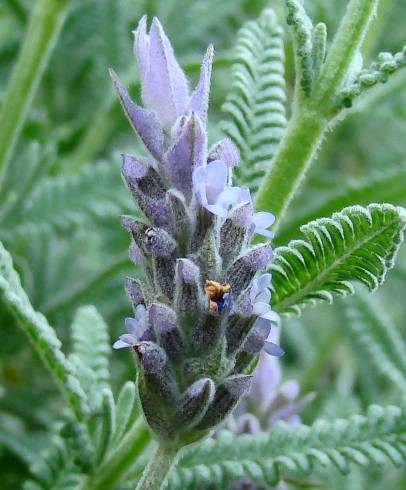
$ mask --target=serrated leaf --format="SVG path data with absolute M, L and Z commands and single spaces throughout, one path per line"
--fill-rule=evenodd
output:
M 222 109 L 230 119 L 221 123 L 221 129 L 227 134 L 240 150 L 241 162 L 239 166 L 235 168 L 236 179 L 240 184 L 249 185 L 253 193 L 257 189 L 260 181 L 268 167 L 286 127 L 284 81 L 284 56 L 282 40 L 282 31 L 277 24 L 274 12 L 270 9 L 266 9 L 257 20 L 248 22 L 241 30 L 237 42 L 235 60 L 232 73 L 233 80 L 231 90 Z
M 330 422 L 320 421 L 311 426 L 292 427 L 284 423 L 277 424 L 270 434 L 231 436 L 232 441 L 209 438 L 187 451 L 179 463 L 169 481 L 169 490 L 185 490 L 198 488 L 200 484 L 207 481 L 207 475 L 211 473 L 212 468 L 216 467 L 216 483 L 219 488 L 227 488 L 229 484 L 247 473 L 253 481 L 275 485 L 274 465 L 278 466 L 282 471 L 311 472 L 321 466 L 335 469 L 346 474 L 353 463 L 360 465 L 367 464 L 371 465 L 382 464 L 390 461 L 396 465 L 406 462 L 406 454 L 398 448 L 406 436 L 406 414 L 404 408 L 392 406 L 383 407 L 371 406 L 365 416 L 357 415 L 346 420 L 340 419 Z M 377 407 L 381 412 L 381 416 L 376 418 Z
M 275 250 L 275 257 L 270 268 L 272 275 L 272 303 L 275 310 L 281 313 L 299 313 L 304 304 L 322 301 L 332 302 L 334 293 L 344 296 L 353 292 L 352 282 L 357 281 L 366 285 L 370 291 L 376 290 L 383 282 L 388 269 L 392 268 L 397 251 L 402 241 L 406 220 L 405 209 L 387 204 L 371 204 L 366 207 L 356 206 L 348 207 L 338 213 L 334 213 L 331 218 L 321 218 L 301 227 L 305 240 L 293 240 L 285 247 L 280 247 Z

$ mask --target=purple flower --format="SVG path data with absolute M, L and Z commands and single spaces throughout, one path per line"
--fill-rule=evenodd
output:
M 272 309 L 270 305 L 271 293 L 269 289 L 270 282 L 272 277 L 270 273 L 266 273 L 259 276 L 257 276 L 253 279 L 250 290 L 250 297 L 251 303 L 253 307 L 253 313 L 259 317 L 271 321 L 277 322 L 280 318 L 278 314 L 274 311 Z
M 255 227 L 253 232 L 262 235 L 270 239 L 274 238 L 274 233 L 267 229 L 273 224 L 275 220 L 275 216 L 271 213 L 263 211 L 259 211 L 261 212 L 254 213 L 252 221 Z
M 232 141 L 228 138 L 224 138 L 215 144 L 210 150 L 208 157 L 208 162 L 217 160 L 221 160 L 229 167 L 233 167 L 237 165 L 239 161 L 240 157 L 239 150 Z
M 209 211 L 214 214 L 221 217 L 226 217 L 231 206 L 239 204 L 249 200 L 249 192 L 247 188 L 231 187 L 228 186 L 228 167 L 222 160 L 215 160 L 207 165 L 196 168 L 193 173 L 193 185 L 194 193 L 197 202 Z
M 126 334 L 120 335 L 119 339 L 113 344 L 113 348 L 118 349 L 129 347 L 131 347 L 139 342 L 145 333 L 148 328 L 148 323 L 147 312 L 145 306 L 140 304 L 136 307 L 135 314 L 135 318 L 126 318 L 125 323 L 128 333 Z

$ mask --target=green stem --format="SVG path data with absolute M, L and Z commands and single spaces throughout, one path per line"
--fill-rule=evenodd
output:
M 129 469 L 143 452 L 150 441 L 150 436 L 149 431 L 142 419 L 139 419 L 126 434 L 121 442 L 111 455 L 101 466 L 96 469 L 94 474 L 90 475 L 85 481 L 80 490 L 111 490 L 114 486 L 121 478 L 125 472 Z
M 136 488 L 136 490 L 158 490 L 163 488 L 173 467 L 174 467 L 179 458 L 180 452 L 177 448 L 167 447 L 161 445 L 157 445 L 154 451 L 151 455 L 150 459 Z
M 327 126 L 327 122 L 315 111 L 308 110 L 302 105 L 298 112 L 292 116 L 285 134 L 280 144 L 271 166 L 264 178 L 255 198 L 255 209 L 260 210 L 269 210 L 277 216 L 277 224 L 281 221 L 296 191 L 304 177 L 306 172 L 313 160 L 322 139 L 323 134 Z
M 38 0 L 34 8 L 21 50 L 3 98 L 3 104 L 0 111 L 0 189 L 4 184 L 7 170 L 14 148 L 43 73 L 48 61 L 49 56 L 61 30 L 65 17 L 67 0 Z
M 315 96 L 322 110 L 330 106 L 334 102 L 338 90 L 340 89 L 348 74 L 355 57 L 361 46 L 367 32 L 370 22 L 374 16 L 379 0 L 351 0 L 348 5 L 346 12 L 342 20 L 327 57 L 316 86 L 314 90 Z
M 351 66 L 365 36 L 370 21 L 374 14 L 379 0 L 351 0 L 328 55 L 325 63 L 322 68 L 319 79 L 310 96 L 297 98 L 289 125 L 257 194 L 255 201 L 256 208 L 260 210 L 268 210 L 276 214 L 278 226 L 315 157 L 323 136 L 329 125 L 337 114 L 337 96 L 343 82 L 348 75 Z

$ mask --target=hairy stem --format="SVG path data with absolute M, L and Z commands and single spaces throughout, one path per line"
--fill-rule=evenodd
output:
M 327 125 L 326 121 L 318 114 L 301 108 L 291 119 L 287 130 L 270 167 L 262 182 L 255 199 L 255 207 L 259 210 L 269 210 L 277 216 L 277 224 L 282 220 L 287 208 L 314 158 Z
M 367 31 L 370 21 L 374 14 L 379 0 L 351 0 L 328 55 L 326 61 L 321 70 L 320 77 L 310 96 L 297 98 L 294 107 L 293 115 L 277 152 L 256 196 L 255 205 L 257 209 L 270 211 L 276 214 L 277 219 L 276 226 L 281 222 L 286 211 L 315 157 L 323 136 L 329 125 L 337 114 L 337 96 L 343 82 L 347 76 Z
M 134 463 L 143 452 L 150 441 L 150 436 L 149 431 L 141 417 L 126 434 L 121 442 L 110 456 L 96 469 L 94 473 L 87 478 L 80 490 L 111 490 L 117 482 L 121 479 L 123 475 Z
M 3 98 L 3 104 L 0 111 L 0 190 L 4 184 L 8 166 L 16 143 L 31 104 L 53 47 L 59 35 L 65 18 L 67 0 L 38 0 L 33 10 L 29 25 L 16 63 Z
M 165 487 L 164 486 L 172 469 L 178 460 L 180 452 L 177 448 L 167 447 L 161 445 L 157 445 L 154 451 L 151 455 L 150 459 L 136 488 L 136 490 L 158 490 Z
M 334 39 L 323 67 L 317 84 L 315 88 L 315 97 L 323 110 L 328 108 L 335 99 L 338 89 L 340 89 L 348 74 L 355 57 L 361 46 L 367 32 L 370 22 L 375 14 L 379 0 L 351 0 Z

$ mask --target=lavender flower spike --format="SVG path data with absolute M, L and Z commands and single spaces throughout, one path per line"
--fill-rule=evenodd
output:
M 134 318 L 126 320 L 127 333 L 120 336 L 113 348 L 131 347 L 136 355 L 138 392 L 144 416 L 154 436 L 161 444 L 179 448 L 205 436 L 224 420 L 249 389 L 252 377 L 248 370 L 263 349 L 275 356 L 283 352 L 278 346 L 267 341 L 272 322 L 278 318 L 269 304 L 270 293 L 268 288 L 271 276 L 265 272 L 272 257 L 271 243 L 250 248 L 248 242 L 254 231 L 271 238 L 268 228 L 274 221 L 270 213 L 255 213 L 249 189 L 232 186 L 231 168 L 239 162 L 238 149 L 226 138 L 214 144 L 208 154 L 206 124 L 213 49 L 209 47 L 204 58 L 197 87 L 190 95 L 187 80 L 176 59 L 172 48 L 158 20 L 154 18 L 149 34 L 147 30 L 147 19 L 143 16 L 135 33 L 135 54 L 139 67 L 144 108 L 134 103 L 114 73 L 112 77 L 125 112 L 149 153 L 148 157 L 124 155 L 122 173 L 138 208 L 145 214 L 141 218 L 123 217 L 122 223 L 131 235 L 130 255 L 144 272 L 144 276 L 136 280 L 127 280 L 126 288 L 135 312 Z

